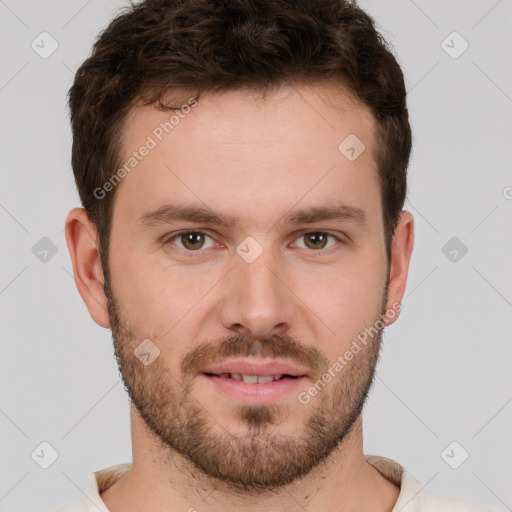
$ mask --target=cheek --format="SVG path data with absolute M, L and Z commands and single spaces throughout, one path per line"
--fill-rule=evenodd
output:
M 162 271 L 151 264 L 151 259 L 148 255 L 138 254 L 136 249 L 127 250 L 119 251 L 111 254 L 111 272 L 113 291 L 122 313 L 131 326 L 146 335 L 150 332 L 155 332 L 155 325 L 163 315 L 167 316 L 167 323 L 171 323 L 173 309 L 168 307 L 167 297 L 176 286 L 162 279 Z
M 123 258 L 112 273 L 114 291 L 122 312 L 134 328 L 148 336 L 169 339 L 182 336 L 183 331 L 190 327 L 191 322 L 195 325 L 201 322 L 197 319 L 207 302 L 208 292 L 215 287 L 222 274 L 214 271 L 193 271 L 169 265 L 165 260 L 146 254 L 137 254 L 136 250 L 132 250 L 129 257 Z
M 297 277 L 295 288 L 299 297 L 303 298 L 304 302 L 330 329 L 324 332 L 332 334 L 333 342 L 339 344 L 350 340 L 366 327 L 372 324 L 380 314 L 384 292 L 386 276 L 386 266 L 381 257 L 373 257 L 369 254 L 358 253 L 351 261 L 346 260 L 343 264 L 324 269 L 307 279 Z
M 202 323 L 211 311 L 216 309 L 215 302 L 222 293 L 227 281 L 221 281 L 227 269 L 222 267 L 196 269 L 172 266 L 169 262 L 155 254 L 145 254 L 133 247 L 111 252 L 111 269 L 113 289 L 123 315 L 142 336 L 163 338 L 168 341 L 174 339 L 176 343 L 199 330 Z M 298 324 L 292 327 L 298 332 L 311 330 L 317 332 L 319 338 L 329 337 L 333 346 L 347 343 L 362 330 L 373 323 L 380 311 L 386 271 L 384 255 L 376 249 L 360 248 L 352 253 L 345 254 L 340 261 L 330 265 L 307 263 L 292 265 L 288 268 L 286 280 L 293 291 L 286 299 L 292 301 L 300 312 Z

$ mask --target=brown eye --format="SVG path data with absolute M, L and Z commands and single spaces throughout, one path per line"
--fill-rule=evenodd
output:
M 214 246 L 214 240 L 208 235 L 200 231 L 184 231 L 169 238 L 165 243 L 168 244 L 175 245 L 179 248 L 187 252 L 202 252 L 201 249 L 209 248 Z M 208 245 L 208 239 L 210 240 L 209 245 Z
M 299 237 L 299 240 L 304 240 L 305 248 L 315 250 L 320 250 L 331 247 L 335 245 L 335 243 L 331 243 L 331 245 L 327 246 L 330 238 L 335 241 L 338 240 L 334 235 L 324 232 L 317 231 L 319 232 L 310 232 L 303 234 Z
M 322 249 L 325 247 L 327 240 L 326 234 L 319 232 L 315 232 L 313 233 L 309 233 L 305 235 L 306 244 L 309 248 L 316 249 Z
M 180 235 L 180 240 L 185 248 L 192 250 L 196 250 L 201 248 L 204 243 L 204 234 L 199 232 L 187 232 Z

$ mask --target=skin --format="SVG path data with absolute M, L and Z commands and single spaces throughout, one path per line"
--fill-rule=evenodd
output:
M 265 97 L 247 90 L 202 95 L 198 105 L 121 181 L 115 192 L 108 274 L 102 271 L 96 230 L 81 207 L 73 209 L 66 219 L 66 235 L 77 287 L 95 323 L 112 330 L 119 366 L 131 398 L 132 470 L 100 495 L 112 512 L 153 511 L 196 509 L 200 511 L 298 510 L 298 503 L 307 510 L 384 512 L 392 510 L 400 490 L 363 459 L 361 406 L 371 384 L 380 346 L 380 335 L 373 338 L 321 392 L 305 405 L 296 398 L 350 348 L 353 339 L 403 298 L 413 243 L 413 216 L 404 210 L 394 235 L 390 262 L 386 256 L 379 182 L 373 158 L 375 122 L 369 110 L 329 83 L 280 88 Z M 201 368 L 199 345 L 204 346 L 206 362 L 217 361 L 229 346 L 232 354 L 244 355 L 246 350 L 259 359 L 270 356 L 308 367 L 308 377 L 293 391 L 271 405 L 253 409 L 222 393 L 196 372 Z M 238 225 L 230 228 L 182 220 L 146 228 L 137 219 L 164 204 L 178 202 L 196 205 L 237 217 Z M 170 114 L 146 105 L 129 111 L 123 135 L 123 150 L 126 160 Z M 342 202 L 365 211 L 366 222 L 324 220 L 309 224 L 275 224 L 286 214 L 297 209 Z M 356 134 L 367 148 L 355 161 L 349 161 L 337 147 L 350 134 Z M 161 352 L 148 367 L 135 358 L 133 351 L 147 337 Z M 180 237 L 168 238 L 186 229 L 208 234 L 200 251 L 187 249 Z M 250 235 L 263 249 L 259 257 L 248 264 L 235 250 Z M 333 234 L 325 248 L 306 244 L 310 232 Z M 315 461 L 307 446 L 318 452 L 331 442 L 323 457 Z M 308 469 L 300 475 L 293 463 L 300 459 Z M 187 354 L 191 363 L 187 374 L 182 367 Z M 248 485 L 259 476 L 259 488 Z M 395 322 L 399 311 L 384 323 Z

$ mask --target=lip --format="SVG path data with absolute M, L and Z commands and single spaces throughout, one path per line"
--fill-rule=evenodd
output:
M 255 405 L 267 404 L 278 400 L 293 391 L 297 394 L 299 386 L 302 386 L 306 377 L 304 376 L 293 378 L 287 378 L 280 380 L 260 384 L 246 383 L 230 378 L 202 374 L 198 377 L 207 381 L 222 393 L 244 403 L 249 403 Z
M 258 376 L 279 375 L 289 375 L 295 377 L 302 377 L 307 376 L 307 369 L 282 361 L 273 360 L 265 361 L 254 359 L 240 359 L 228 361 L 215 365 L 208 366 L 200 373 L 210 373 L 218 375 L 225 373 L 236 373 L 246 375 Z M 259 384 L 260 387 L 265 384 Z
M 283 361 L 254 359 L 241 359 L 228 361 L 218 364 L 209 366 L 202 371 L 199 377 L 215 387 L 218 391 L 242 402 L 256 405 L 261 404 L 267 404 L 278 400 L 293 391 L 297 391 L 307 377 L 307 369 Z M 293 377 L 265 383 L 247 383 L 227 377 L 221 377 L 220 374 L 235 373 L 255 376 L 288 375 Z

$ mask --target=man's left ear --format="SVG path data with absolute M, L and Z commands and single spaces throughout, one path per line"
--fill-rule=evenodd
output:
M 412 214 L 408 211 L 401 211 L 400 219 L 395 230 L 392 242 L 390 268 L 387 305 L 386 310 L 394 309 L 398 314 L 386 321 L 386 325 L 389 325 L 398 319 L 400 309 L 397 309 L 396 305 L 401 303 L 406 287 L 408 272 L 414 241 L 414 219 Z

